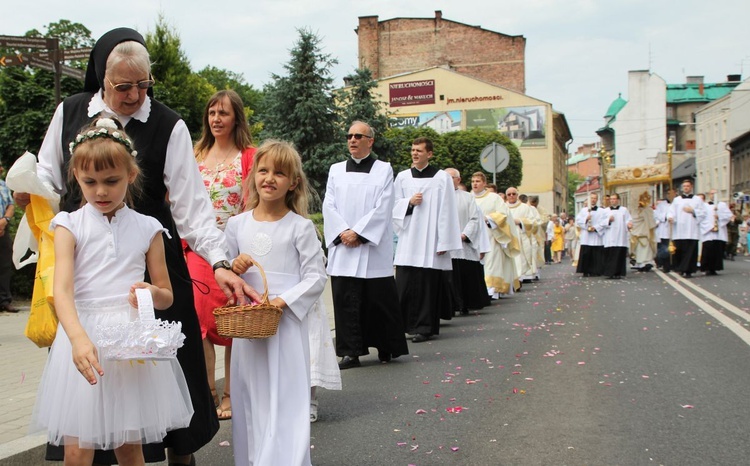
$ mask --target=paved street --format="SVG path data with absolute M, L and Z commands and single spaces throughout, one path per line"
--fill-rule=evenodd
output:
M 574 275 L 568 261 L 544 268 L 541 282 L 525 285 L 520 293 L 477 313 L 442 323 L 440 336 L 423 344 L 410 344 L 411 354 L 381 365 L 374 354 L 361 359 L 364 367 L 343 371 L 343 392 L 320 392 L 321 420 L 312 426 L 312 458 L 315 465 L 576 465 L 587 464 L 656 465 L 744 465 L 750 445 L 745 427 L 750 411 L 750 356 L 748 323 L 750 262 L 740 257 L 718 277 L 699 276 L 687 282 L 675 275 L 630 273 L 626 280 L 584 279 Z M 7 326 L 13 316 L 0 315 L 4 391 L 2 413 L 6 425 L 9 406 L 32 409 L 34 380 L 43 365 L 44 350 L 36 350 L 30 343 L 22 350 L 5 351 L 24 338 Z M 198 465 L 232 465 L 231 421 L 226 421 L 213 442 L 198 453 Z M 0 455 L 0 464 L 44 464 L 38 447 L 23 455 Z

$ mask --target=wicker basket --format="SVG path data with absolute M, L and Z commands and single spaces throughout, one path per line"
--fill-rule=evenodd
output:
M 225 307 L 218 308 L 213 311 L 216 321 L 217 331 L 220 336 L 227 338 L 261 339 L 270 337 L 276 334 L 282 313 L 282 309 L 269 303 L 268 296 L 268 286 L 264 270 L 257 262 L 253 262 L 260 273 L 263 280 L 264 291 L 260 304 Z

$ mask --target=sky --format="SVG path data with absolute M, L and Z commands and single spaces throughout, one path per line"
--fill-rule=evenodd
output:
M 556 111 L 564 114 L 575 139 L 569 145 L 569 152 L 574 152 L 578 146 L 598 141 L 595 131 L 603 125 L 603 114 L 620 93 L 627 100 L 627 76 L 629 70 L 650 70 L 672 84 L 684 83 L 686 76 L 704 76 L 705 82 L 725 82 L 728 74 L 750 75 L 750 28 L 746 26 L 750 5 L 746 0 L 716 0 L 712 2 L 692 0 L 527 0 L 523 2 L 502 0 L 314 0 L 225 0 L 221 2 L 186 0 L 128 0 L 124 2 L 39 0 L 27 0 L 3 9 L 0 35 L 22 35 L 33 28 L 42 31 L 47 24 L 64 19 L 85 25 L 95 38 L 116 27 L 128 26 L 145 33 L 153 30 L 161 14 L 181 38 L 183 49 L 195 72 L 209 65 L 243 74 L 247 82 L 259 88 L 270 81 L 272 74 L 282 74 L 298 36 L 297 29 L 306 28 L 320 37 L 323 51 L 339 61 L 331 71 L 336 86 L 343 86 L 343 77 L 356 70 L 358 49 L 356 30 L 359 16 L 378 16 L 380 21 L 399 17 L 434 18 L 436 10 L 442 10 L 442 18 L 509 35 L 523 35 L 526 40 L 526 94 L 552 104 Z

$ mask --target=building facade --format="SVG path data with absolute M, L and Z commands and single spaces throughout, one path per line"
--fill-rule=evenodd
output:
M 566 210 L 567 194 L 567 145 L 572 138 L 568 124 L 563 114 L 555 111 L 550 103 L 464 75 L 443 67 L 434 67 L 428 69 L 380 79 L 373 93 L 385 106 L 396 127 L 413 126 L 417 127 L 428 126 L 440 133 L 476 128 L 499 131 L 508 136 L 518 148 L 523 160 L 523 179 L 519 190 L 524 194 L 540 196 L 540 206 L 550 212 L 560 212 Z
M 435 11 L 435 18 L 395 18 L 379 22 L 378 16 L 360 16 L 357 29 L 359 53 L 359 68 L 369 68 L 375 79 L 383 78 L 437 66 L 447 66 L 453 71 L 521 93 L 525 93 L 525 51 L 526 39 L 522 36 L 511 36 L 445 19 L 440 11 Z

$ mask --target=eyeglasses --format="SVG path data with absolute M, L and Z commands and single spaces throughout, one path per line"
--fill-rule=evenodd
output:
M 128 92 L 131 88 L 135 86 L 140 90 L 144 90 L 152 87 L 155 83 L 154 79 L 149 79 L 137 82 L 138 83 L 123 83 L 113 84 L 109 78 L 106 78 L 110 86 L 116 91 L 121 93 Z
M 351 140 L 353 138 L 352 137 L 357 140 L 361 140 L 364 137 L 368 138 L 372 138 L 371 136 L 359 133 L 356 133 L 352 134 L 347 134 L 346 137 L 347 140 Z

